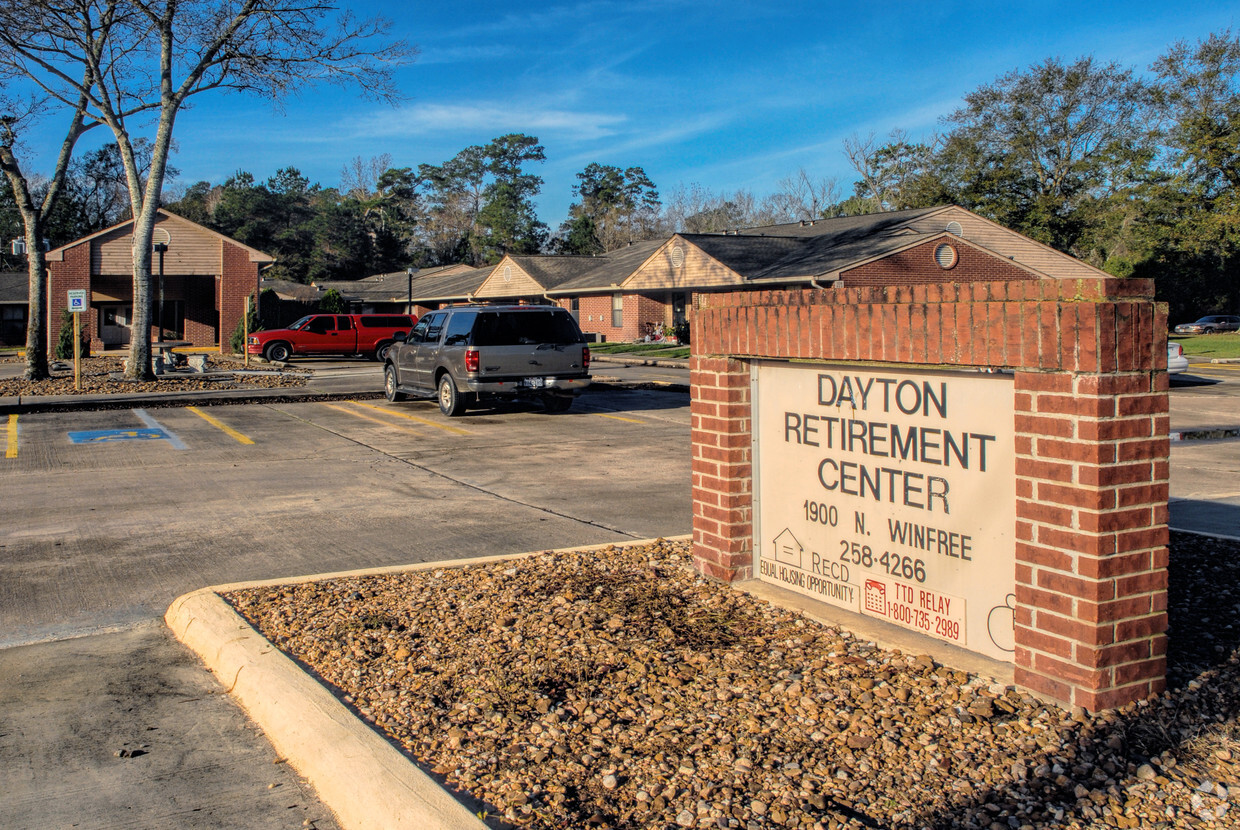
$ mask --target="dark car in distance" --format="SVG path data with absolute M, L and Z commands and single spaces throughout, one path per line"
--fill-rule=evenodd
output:
M 427 312 L 405 338 L 398 337 L 385 359 L 385 395 L 391 402 L 409 397 L 436 398 L 443 413 L 451 417 L 462 414 L 469 406 L 491 399 L 539 398 L 549 413 L 569 410 L 575 397 L 590 384 L 590 351 L 575 319 L 562 307 L 533 305 L 505 306 L 465 305 Z

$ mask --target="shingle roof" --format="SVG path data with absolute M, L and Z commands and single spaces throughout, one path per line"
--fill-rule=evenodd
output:
M 579 276 L 597 266 L 597 257 L 573 255 L 550 255 L 546 256 L 509 256 L 508 259 L 522 269 L 545 290 L 555 288 Z
M 773 281 L 812 278 L 894 251 L 931 236 L 914 232 L 907 227 L 909 222 L 942 209 L 938 207 L 836 218 L 744 229 L 718 234 L 680 234 L 684 238 L 748 281 Z
M 412 289 L 414 301 L 442 301 L 465 298 L 477 288 L 489 273 L 491 269 L 480 269 L 460 264 L 421 270 L 413 276 Z M 409 278 L 405 270 L 371 276 L 357 281 L 325 281 L 316 284 L 324 291 L 334 288 L 345 298 L 365 302 L 405 302 L 409 292 Z
M 872 234 L 892 230 L 918 218 L 946 209 L 947 205 L 928 208 L 921 208 L 851 216 L 846 216 L 748 228 L 723 232 L 718 235 L 763 236 L 806 237 L 828 235 Z
M 643 264 L 666 241 L 661 239 L 635 242 L 624 247 L 600 256 L 587 258 L 592 266 L 572 279 L 558 286 L 558 290 L 550 293 L 558 293 L 605 288 L 620 284 Z
M 296 300 L 307 302 L 317 301 L 322 293 L 314 286 L 289 280 L 284 280 L 263 278 L 260 282 L 260 291 L 271 289 L 279 298 Z
M 28 304 L 29 281 L 27 272 L 9 272 L 0 274 L 0 303 L 9 304 Z

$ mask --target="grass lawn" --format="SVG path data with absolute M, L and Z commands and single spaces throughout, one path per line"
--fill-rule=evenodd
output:
M 662 343 L 650 343 L 639 342 L 635 343 L 590 343 L 591 352 L 595 354 L 631 354 L 649 357 L 658 357 L 686 359 L 690 356 L 690 347 L 683 345 L 670 346 Z
M 1168 335 L 1168 339 L 1180 343 L 1186 355 L 1190 357 L 1211 359 L 1216 358 L 1235 358 L 1240 357 L 1240 333 L 1229 333 L 1194 335 L 1177 335 L 1173 333 Z

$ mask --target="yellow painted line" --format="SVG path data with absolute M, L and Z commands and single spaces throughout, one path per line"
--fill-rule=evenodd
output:
M 255 442 L 247 436 L 220 421 L 214 417 L 195 407 L 187 407 L 188 411 L 192 412 L 233 438 L 240 443 L 246 445 L 253 445 Z
M 18 421 L 18 414 L 10 414 L 6 434 L 6 447 L 5 458 L 16 458 L 18 451 L 18 433 L 17 429 Z
M 627 418 L 620 416 L 601 413 L 593 413 L 601 417 L 610 418 L 616 420 L 632 423 L 642 424 L 646 422 L 637 419 Z
M 469 431 L 453 426 L 442 424 L 397 410 L 373 405 L 358 401 L 348 401 L 353 405 L 370 409 L 388 415 L 407 419 L 423 425 L 450 432 L 463 435 L 473 435 Z
M 419 431 L 373 417 L 349 408 L 328 403 L 323 403 L 324 406 L 364 420 L 379 424 L 385 427 L 417 436 L 421 436 L 424 434 Z

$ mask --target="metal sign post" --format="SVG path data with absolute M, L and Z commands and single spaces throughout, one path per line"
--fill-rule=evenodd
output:
M 68 309 L 73 315 L 73 346 L 74 368 L 74 383 L 75 391 L 81 391 L 80 350 L 80 315 L 86 308 L 86 297 L 87 291 L 83 289 L 68 290 Z
M 243 318 L 243 366 L 248 369 L 248 340 L 249 330 L 248 326 L 251 306 L 251 299 L 248 294 L 245 299 L 245 308 Z

